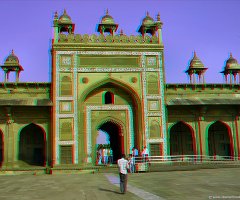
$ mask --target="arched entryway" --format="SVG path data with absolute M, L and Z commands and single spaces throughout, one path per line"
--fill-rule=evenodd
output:
M 106 80 L 98 82 L 92 85 L 84 91 L 80 98 L 79 106 L 84 110 L 88 105 L 95 106 L 108 106 L 110 107 L 115 105 L 116 109 L 105 109 L 113 111 L 115 110 L 117 111 L 125 109 L 127 108 L 121 108 L 125 106 L 129 106 L 129 112 L 132 116 L 128 118 L 130 126 L 132 126 L 133 130 L 134 137 L 133 146 L 138 148 L 143 146 L 143 142 L 142 137 L 143 131 L 142 110 L 141 101 L 138 94 L 133 90 L 130 86 L 118 81 L 111 79 L 106 79 Z M 89 124 L 93 124 L 94 117 L 91 113 L 91 119 L 93 119 Z M 84 127 L 84 119 L 81 126 Z M 108 117 L 115 116 L 113 115 L 109 115 Z M 106 110 L 103 108 L 100 108 L 102 110 Z M 86 114 L 86 121 L 87 119 L 87 112 Z M 86 130 L 86 135 L 88 134 Z M 119 115 L 120 114 L 114 114 Z M 105 117 L 107 116 L 102 116 Z
M 0 131 L 0 165 L 1 167 L 4 159 L 3 157 L 4 153 L 4 147 L 3 138 L 3 134 L 1 130 Z
M 233 157 L 233 145 L 232 138 L 231 134 L 230 129 L 227 125 L 219 121 L 217 121 L 210 126 L 208 130 L 208 142 L 209 156 L 226 156 L 230 158 L 232 155 Z
M 109 135 L 109 143 L 111 150 L 112 148 L 113 154 L 113 162 L 116 162 L 117 160 L 117 159 L 121 158 L 121 154 L 124 153 L 124 140 L 121 128 L 121 126 L 116 123 L 112 121 L 109 121 L 105 122 L 98 127 L 98 131 L 102 131 Z
M 196 146 L 195 139 L 192 128 L 191 128 L 186 124 L 182 122 L 179 122 L 172 126 L 172 127 L 170 130 L 170 155 L 192 155 L 196 154 Z
M 46 158 L 45 147 L 46 149 L 45 140 L 45 132 L 42 130 L 43 129 L 35 124 L 31 123 L 22 129 L 20 133 L 19 144 L 19 160 L 21 160 L 31 165 L 45 166 L 46 162 Z

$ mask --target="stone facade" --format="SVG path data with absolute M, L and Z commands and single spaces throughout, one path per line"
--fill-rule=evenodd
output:
M 61 149 L 71 145 L 70 152 L 72 149 L 72 161 L 74 164 L 85 163 L 92 163 L 96 162 L 96 141 L 98 129 L 106 123 L 115 124 L 119 129 L 118 133 L 112 133 L 110 137 L 115 137 L 114 134 L 120 135 L 120 138 L 116 138 L 120 143 L 120 149 L 121 153 L 129 154 L 134 146 L 140 149 L 144 146 L 157 142 L 161 147 L 161 154 L 164 155 L 164 134 L 162 134 L 165 126 L 164 99 L 163 52 L 163 46 L 156 36 L 136 36 L 114 35 L 111 24 L 114 24 L 112 17 L 107 14 L 102 18 L 102 22 L 99 26 L 99 30 L 104 27 L 105 32 L 111 32 L 105 35 L 102 31 L 99 36 L 86 34 L 82 36 L 66 30 L 73 30 L 73 25 L 66 13 L 62 16 L 69 20 L 63 32 L 61 21 L 55 15 L 55 36 L 53 46 L 53 87 L 59 90 L 53 90 L 55 99 L 53 100 L 54 120 L 54 153 L 54 164 L 61 164 L 61 157 L 65 153 Z M 155 134 L 154 138 L 150 138 L 150 125 L 154 122 L 159 128 L 160 132 Z M 68 132 L 69 136 L 64 139 L 61 135 L 65 134 L 63 129 L 66 122 L 73 128 Z M 61 110 L 61 104 L 69 104 L 72 109 L 68 111 Z M 107 94 L 110 95 L 111 102 L 106 104 Z M 162 28 L 156 25 L 154 21 L 152 21 L 156 30 Z M 110 19 L 111 23 L 106 22 L 106 18 Z M 61 33 L 67 31 L 67 35 Z
M 240 111 L 239 94 L 240 85 L 220 84 L 189 85 L 183 84 L 166 84 L 166 103 L 168 114 L 168 154 L 171 154 L 171 135 L 173 126 L 180 122 L 190 129 L 192 136 L 194 153 L 200 155 L 209 155 L 214 156 L 214 152 L 211 152 L 211 145 L 210 132 L 211 126 L 217 125 L 220 129 L 216 128 L 215 132 L 220 134 L 223 138 L 218 141 L 223 145 L 230 145 L 226 151 L 222 156 L 226 156 L 239 157 L 239 115 Z M 215 149 L 215 153 L 221 151 L 221 149 L 218 145 L 218 150 Z M 220 131 L 226 128 L 225 133 Z M 225 142 L 223 137 L 227 137 Z
M 24 167 L 26 159 L 20 159 L 20 148 L 25 152 L 29 148 L 33 151 L 35 150 L 35 157 L 39 156 L 37 152 L 40 148 L 44 157 L 45 166 L 51 162 L 51 148 L 50 138 L 51 128 L 50 124 L 51 120 L 51 108 L 52 104 L 50 98 L 50 83 L 2 83 L 0 86 L 0 114 L 0 122 L 1 144 L 1 151 L 2 164 L 1 162 L 3 168 L 8 167 Z M 25 134 L 26 130 L 28 133 L 28 128 L 33 126 L 41 128 L 40 135 L 42 136 L 44 145 L 39 148 L 30 141 L 28 141 L 27 145 L 22 149 L 22 144 L 20 140 L 21 136 Z M 32 152 L 31 157 L 34 157 L 34 153 Z
M 115 32 L 118 26 L 107 12 L 98 26 L 99 35 L 80 35 L 74 33 L 75 25 L 65 11 L 60 17 L 55 12 L 54 21 L 54 37 L 52 41 L 52 83 L 19 83 L 19 73 L 23 69 L 14 53 L 9 56 L 2 67 L 5 72 L 5 82 L 0 84 L 0 138 L 1 163 L 3 168 L 16 167 L 25 167 L 31 165 L 43 166 L 80 165 L 85 164 L 94 165 L 97 160 L 97 141 L 99 129 L 108 131 L 110 139 L 110 145 L 114 152 L 114 160 L 122 153 L 129 154 L 134 146 L 141 151 L 144 146 L 148 147 L 152 156 L 187 155 L 202 155 L 239 157 L 239 138 L 240 88 L 238 84 L 205 84 L 203 75 L 207 69 L 195 55 L 187 72 L 191 78 L 191 84 L 166 84 L 164 70 L 164 47 L 162 41 L 162 23 L 158 14 L 156 22 L 148 14 L 143 20 L 139 30 L 140 36 L 125 36 L 122 31 L 118 36 Z M 12 83 L 8 82 L 8 74 L 11 70 L 16 72 L 16 82 Z M 196 73 L 202 81 L 197 83 L 193 80 Z M 235 60 L 234 61 L 234 73 L 238 73 Z

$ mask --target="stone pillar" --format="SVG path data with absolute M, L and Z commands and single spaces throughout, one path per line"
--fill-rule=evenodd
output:
M 228 79 L 227 78 L 227 74 L 223 75 L 225 76 L 225 81 L 227 85 Z
M 193 84 L 196 84 L 195 76 L 195 72 L 193 72 Z
M 16 82 L 19 82 L 19 76 L 20 72 L 17 68 L 16 73 Z
M 239 115 L 236 115 L 234 121 L 235 123 L 236 137 L 237 148 L 238 160 L 240 160 L 240 151 L 239 136 L 239 122 L 238 124 L 239 120 Z
M 236 79 L 236 75 L 238 74 L 234 73 L 233 72 L 234 84 L 237 84 Z
M 7 144 L 7 145 L 4 146 L 8 148 L 6 149 L 4 149 L 5 155 L 5 160 L 4 165 L 7 169 L 8 168 L 14 167 L 14 146 L 15 148 L 14 139 L 14 120 L 12 119 L 11 108 L 12 107 L 7 107 L 6 110 L 6 114 L 7 118 L 6 123 L 6 133 L 5 140 Z
M 201 162 L 202 160 L 202 155 L 206 155 L 207 154 L 206 149 L 207 148 L 204 144 L 204 141 L 206 145 L 206 142 L 205 131 L 204 122 L 204 117 L 207 111 L 207 107 L 205 106 L 204 106 L 200 108 L 198 120 L 198 126 L 199 142 L 200 148 Z
M 4 82 L 8 82 L 9 72 L 9 71 L 5 69 L 4 72 Z
M 204 117 L 203 116 L 199 116 L 197 121 L 198 127 L 198 131 L 199 145 L 200 148 L 199 149 L 200 151 L 198 155 L 200 155 L 200 160 L 198 161 L 202 161 L 202 157 L 203 153 L 202 148 L 202 136 L 204 133 L 202 131 L 202 122 L 204 119 Z
M 158 42 L 159 44 L 163 44 L 162 33 L 162 32 L 161 28 L 158 28 Z

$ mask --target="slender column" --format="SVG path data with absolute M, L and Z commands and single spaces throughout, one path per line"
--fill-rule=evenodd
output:
M 51 157 L 52 159 L 51 163 L 51 167 L 55 167 L 54 166 L 56 162 L 56 116 L 56 99 L 57 91 L 55 91 L 59 88 L 56 88 L 56 53 L 54 49 L 52 51 L 52 80 L 51 97 L 53 104 L 53 105 L 51 108 L 51 141 L 52 145 L 51 147 L 52 153 Z
M 196 82 L 195 77 L 195 73 L 193 73 L 193 84 L 197 83 Z
M 203 80 L 202 79 L 203 83 L 204 85 L 205 83 L 205 78 L 204 73 L 202 78 Z
M 227 74 L 223 75 L 225 76 L 225 81 L 227 85 L 228 79 L 227 78 Z
M 4 82 L 8 82 L 9 71 L 8 70 L 4 70 L 4 78 L 5 76 Z
M 19 82 L 19 77 L 20 71 L 18 70 L 16 70 L 16 82 Z
M 234 84 L 236 84 L 236 75 L 238 74 L 234 73 L 233 74 L 234 80 Z
M 6 161 L 5 163 L 6 167 L 13 167 L 14 161 L 14 145 L 15 147 L 14 140 L 13 124 L 14 120 L 12 118 L 11 111 L 11 107 L 8 107 L 6 108 L 7 114 L 6 113 L 7 119 L 6 123 L 7 133 L 7 138 L 4 139 L 8 142 L 7 143 L 6 155 L 6 158 L 5 156 Z
M 200 85 L 201 81 L 201 73 L 199 73 L 198 76 L 198 82 Z
M 239 138 L 238 133 L 239 135 L 238 130 L 238 122 L 239 116 L 238 115 L 236 116 L 234 121 L 235 121 L 236 134 L 236 138 L 237 142 L 236 140 L 237 144 L 237 148 L 238 156 L 238 160 L 240 160 L 240 153 L 239 142 Z
M 190 79 L 190 84 L 192 84 L 192 74 L 189 75 Z
M 158 42 L 159 44 L 163 44 L 162 33 L 162 32 L 161 28 L 158 28 Z
M 199 133 L 199 138 L 200 152 L 200 159 L 202 162 L 202 139 L 201 126 L 201 122 L 203 118 L 204 117 L 200 116 L 198 118 L 198 131 L 199 129 L 198 133 L 199 131 L 198 135 Z

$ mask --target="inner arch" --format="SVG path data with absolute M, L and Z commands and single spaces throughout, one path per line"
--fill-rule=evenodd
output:
M 117 159 L 121 158 L 121 154 L 123 153 L 124 148 L 122 132 L 120 125 L 111 121 L 108 121 L 99 126 L 98 131 L 102 131 L 107 133 L 109 136 L 110 147 L 113 151 L 113 161 L 116 162 L 117 160 Z

